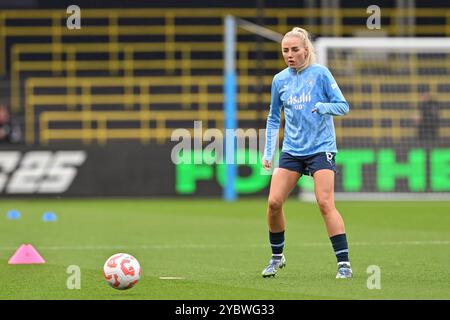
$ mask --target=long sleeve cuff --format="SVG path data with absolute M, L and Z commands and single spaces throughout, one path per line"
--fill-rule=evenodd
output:
M 266 142 L 265 146 L 263 159 L 268 161 L 272 161 L 278 141 L 279 128 L 274 129 L 270 128 L 266 128 Z
M 317 108 L 317 113 L 322 115 L 323 114 L 327 114 L 337 116 L 341 116 L 346 114 L 349 112 L 349 108 L 348 103 L 344 102 L 330 103 L 325 103 L 319 102 L 315 104 L 315 108 Z

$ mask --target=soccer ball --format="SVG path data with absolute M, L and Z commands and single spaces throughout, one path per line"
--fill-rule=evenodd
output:
M 104 265 L 104 276 L 106 280 L 112 288 L 120 290 L 125 290 L 133 287 L 139 281 L 141 274 L 141 268 L 139 263 L 136 258 L 129 254 L 125 253 L 117 253 L 108 258 Z

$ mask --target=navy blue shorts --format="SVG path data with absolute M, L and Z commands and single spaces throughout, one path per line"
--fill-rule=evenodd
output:
M 335 163 L 335 153 L 327 152 L 323 152 L 311 155 L 303 156 L 294 156 L 289 154 L 285 152 L 281 152 L 278 167 L 286 169 L 297 172 L 303 175 L 307 175 L 312 176 L 317 171 L 321 169 L 327 169 L 332 170 L 337 174 L 337 169 Z

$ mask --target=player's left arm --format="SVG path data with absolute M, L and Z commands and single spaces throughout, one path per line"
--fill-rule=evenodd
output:
M 328 100 L 327 102 L 317 102 L 311 112 L 316 112 L 319 114 L 327 114 L 337 116 L 341 116 L 347 114 L 349 111 L 349 106 L 338 85 L 331 73 L 328 69 L 325 69 L 321 81 L 322 87 Z

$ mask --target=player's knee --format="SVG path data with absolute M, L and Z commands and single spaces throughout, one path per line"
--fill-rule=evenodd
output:
M 280 210 L 281 210 L 283 202 L 281 199 L 274 197 L 269 197 L 268 204 L 268 205 L 270 212 L 277 212 Z
M 327 198 L 318 198 L 317 201 L 319 208 L 322 214 L 322 215 L 326 215 L 332 213 L 334 209 L 334 204 L 332 200 Z

